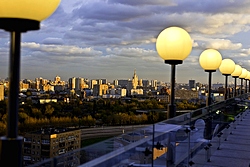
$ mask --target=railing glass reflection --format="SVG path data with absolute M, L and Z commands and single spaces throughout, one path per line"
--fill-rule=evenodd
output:
M 241 96 L 217 103 L 211 105 L 173 118 L 168 120 L 153 124 L 124 134 L 71 152 L 66 153 L 52 159 L 49 159 L 30 166 L 52 166 L 56 167 L 63 166 L 79 166 L 83 167 L 98 166 L 102 167 L 135 166 L 169 166 L 174 164 L 176 166 L 190 166 L 195 162 L 194 157 L 203 155 L 201 158 L 205 161 L 209 161 L 211 155 L 216 149 L 220 149 L 220 144 L 222 140 L 227 140 L 227 136 L 231 134 L 232 130 L 245 113 L 243 113 L 248 106 L 248 95 L 245 94 Z

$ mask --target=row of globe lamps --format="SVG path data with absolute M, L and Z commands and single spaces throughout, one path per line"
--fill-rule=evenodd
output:
M 174 91 L 175 83 L 175 68 L 177 64 L 182 64 L 183 60 L 186 59 L 192 50 L 192 40 L 190 36 L 187 31 L 182 28 L 178 27 L 169 27 L 160 32 L 157 38 L 156 43 L 156 49 L 160 57 L 164 60 L 166 64 L 171 64 L 171 86 L 170 103 L 168 107 L 168 118 L 172 118 L 176 116 L 175 97 L 175 89 Z M 247 91 L 247 79 L 250 85 L 250 72 L 240 66 L 230 59 L 223 59 L 219 51 L 210 48 L 205 50 L 200 54 L 199 61 L 200 66 L 209 74 L 208 81 L 208 95 L 206 103 L 207 107 L 212 104 L 211 91 L 212 73 L 218 69 L 225 77 L 225 90 L 224 97 L 226 101 L 228 94 L 227 85 L 228 80 L 228 76 L 232 76 L 235 80 L 234 97 L 238 94 L 236 92 L 237 78 L 240 78 L 241 80 L 240 94 L 242 94 L 243 80 L 246 79 L 245 94 Z
M 20 51 L 21 33 L 32 30 L 36 30 L 40 29 L 40 22 L 50 16 L 60 4 L 60 0 L 43 1 L 39 0 L 34 1 L 28 0 L 18 1 L 20 0 L 13 0 L 11 1 L 0 1 L 0 29 L 10 32 L 11 37 L 10 40 L 10 54 L 9 81 L 10 83 L 8 95 L 8 106 L 7 131 L 6 136 L 2 136 L 0 139 L 0 166 L 4 166 L 8 163 L 8 166 L 22 166 L 22 137 L 18 135 L 18 111 L 19 103 L 18 99 L 20 72 Z M 190 36 L 184 29 L 177 27 L 169 27 L 162 31 L 159 35 L 156 42 L 156 48 L 158 53 L 165 61 L 165 63 L 171 65 L 171 95 L 170 104 L 168 110 L 168 118 L 171 118 L 175 116 L 174 94 L 175 72 L 176 65 L 181 64 L 185 58 L 186 59 L 191 52 L 192 48 L 192 41 Z M 227 77 L 230 73 L 228 69 L 224 71 L 228 66 L 223 64 L 222 58 L 219 52 L 213 49 L 207 49 L 200 55 L 200 64 L 205 71 L 209 73 L 209 89 L 208 94 L 209 96 L 207 105 L 211 105 L 211 74 L 217 70 L 221 65 L 222 74 L 226 76 L 226 80 L 227 82 Z M 235 68 L 231 75 L 235 78 L 241 78 L 241 84 L 246 77 L 250 81 L 250 74 L 245 74 L 247 69 L 240 69 L 239 72 L 236 64 Z M 225 60 L 226 64 L 229 60 Z M 241 85 L 241 91 L 242 89 L 242 84 Z

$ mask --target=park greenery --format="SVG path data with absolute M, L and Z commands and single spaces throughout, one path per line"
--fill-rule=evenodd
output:
M 158 101 L 155 98 L 149 99 L 140 100 L 136 98 L 124 99 L 101 99 L 97 99 L 89 101 L 83 101 L 79 99 L 73 99 L 69 102 L 60 101 L 56 102 L 45 103 L 45 104 L 34 103 L 33 104 L 31 100 L 27 100 L 23 103 L 19 105 L 19 111 L 18 115 L 19 121 L 19 133 L 22 134 L 26 132 L 34 131 L 42 128 L 49 127 L 81 127 L 81 128 L 97 126 L 110 126 L 125 125 L 148 124 L 161 121 L 166 119 L 166 109 L 168 104 L 166 102 Z M 2 100 L 4 101 L 0 101 L 0 134 L 2 135 L 6 134 L 7 122 L 7 100 Z M 183 100 L 176 103 L 177 109 L 180 110 L 193 110 L 199 108 L 199 104 L 194 103 Z M 139 110 L 148 112 L 137 112 Z

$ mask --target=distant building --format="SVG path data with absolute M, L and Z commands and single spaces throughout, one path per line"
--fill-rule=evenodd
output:
M 138 82 L 139 80 L 137 75 L 136 74 L 136 70 L 134 70 L 134 74 L 132 78 L 132 89 L 136 89 L 139 84 Z
M 131 94 L 129 95 L 143 95 L 143 89 L 131 89 L 129 93 Z
M 61 79 L 59 76 L 57 76 L 54 78 L 54 82 L 57 84 L 60 83 Z
M 118 80 L 118 85 L 120 85 L 122 87 L 127 87 L 128 83 L 129 80 Z
M 196 87 L 195 80 L 189 80 L 189 90 L 196 89 Z
M 224 87 L 224 84 L 220 83 L 215 83 L 217 84 L 212 84 L 212 89 L 218 90 L 220 87 Z
M 65 87 L 65 81 L 62 81 L 60 77 L 61 76 L 57 76 L 54 78 L 54 82 L 50 82 L 50 84 L 55 85 L 53 86 L 62 86 L 60 88 L 58 87 L 57 91 L 58 90 L 59 91 L 62 87 L 64 91 Z
M 84 79 L 79 77 L 75 79 L 75 89 L 76 91 L 81 89 L 80 88 L 81 83 Z
M 94 85 L 98 84 L 97 80 L 91 80 L 90 83 L 90 88 L 93 89 L 94 87 Z
M 98 85 L 100 84 L 95 84 L 97 85 L 94 85 L 93 91 L 93 95 L 96 96 L 101 96 L 107 94 L 108 89 L 108 85 L 104 84 Z
M 0 84 L 0 101 L 4 100 L 4 85 L 2 84 Z
M 118 80 L 114 80 L 114 86 L 118 86 L 119 85 Z
M 139 88 L 143 86 L 143 81 L 141 78 L 139 81 L 137 74 L 136 75 L 136 70 L 134 70 L 134 74 L 133 75 L 132 80 L 128 81 L 127 90 L 128 95 L 143 95 L 143 89 L 141 88 Z
M 142 80 L 142 83 L 144 87 L 148 87 L 150 84 L 149 80 Z
M 57 103 L 58 100 L 56 99 L 37 99 L 39 100 L 39 104 L 43 104 L 53 102 Z
M 49 91 L 54 91 L 54 86 L 49 84 L 45 84 L 47 85 L 42 85 L 41 88 L 41 90 L 46 92 Z
M 101 81 L 102 82 L 98 84 L 108 84 L 108 83 L 107 79 L 100 79 Z
M 76 78 L 74 77 L 70 78 L 69 79 L 69 89 L 71 90 L 75 90 L 76 86 L 75 88 L 76 84 Z
M 42 129 L 38 131 L 27 133 L 24 135 L 23 150 L 23 160 L 24 166 L 37 163 L 38 162 L 58 156 L 76 149 L 79 149 L 81 145 L 81 131 L 79 130 L 71 130 L 63 128 L 58 129 L 60 128 L 54 129 L 56 128 L 51 128 L 47 129 Z M 66 156 L 67 160 L 63 160 L 61 165 L 59 166 L 76 166 L 80 165 L 80 154 L 79 152 L 71 155 L 72 157 Z
M 199 97 L 199 93 L 198 91 L 186 90 L 176 90 L 175 95 L 175 99 L 180 99 L 182 100 L 187 99 L 185 100 L 192 99 L 198 99 Z
M 65 90 L 65 85 L 55 85 L 54 88 L 55 91 L 61 91 Z
M 157 87 L 157 80 L 151 80 L 151 87 Z
M 118 89 L 118 94 L 122 96 L 123 97 L 127 96 L 126 95 L 126 89 Z

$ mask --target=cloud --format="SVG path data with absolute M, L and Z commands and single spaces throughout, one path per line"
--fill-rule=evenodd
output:
M 204 49 L 211 48 L 221 50 L 238 50 L 242 48 L 242 44 L 240 43 L 232 43 L 232 41 L 225 39 L 207 39 L 206 41 L 202 41 L 199 45 L 200 47 Z
M 45 39 L 41 42 L 44 44 L 48 44 L 61 45 L 63 44 L 63 39 L 59 38 L 55 38 L 49 37 Z
M 51 75 L 55 72 L 65 78 L 75 76 L 103 77 L 112 78 L 125 76 L 130 78 L 135 67 L 142 77 L 163 80 L 169 80 L 168 73 L 161 73 L 165 70 L 168 71 L 169 67 L 164 65 L 163 61 L 157 54 L 155 48 L 155 41 L 159 33 L 165 28 L 171 26 L 179 26 L 187 30 L 193 40 L 193 50 L 190 55 L 178 69 L 179 80 L 185 81 L 191 78 L 199 77 L 200 79 L 204 76 L 198 73 L 201 70 L 197 61 L 202 50 L 206 48 L 212 48 L 220 50 L 224 57 L 229 57 L 249 68 L 248 62 L 249 48 L 250 44 L 248 39 L 250 31 L 250 1 L 246 0 L 204 0 L 200 1 L 194 0 L 87 0 L 76 0 L 72 1 L 66 0 L 62 0 L 60 5 L 54 14 L 46 20 L 41 22 L 41 27 L 39 31 L 32 31 L 22 34 L 22 75 L 33 78 L 42 74 Z M 9 56 L 9 41 L 10 37 L 9 33 L 0 30 L 0 70 L 3 71 L 8 67 L 7 59 L 1 59 Z M 189 73 L 191 67 L 198 70 Z M 4 73 L 1 73 L 0 77 L 6 77 Z
M 240 53 L 241 56 L 245 57 L 250 55 L 250 49 L 249 48 L 247 49 L 242 49 Z
M 109 3 L 117 3 L 133 6 L 138 6 L 153 5 L 159 5 L 168 6 L 172 6 L 176 5 L 173 0 L 167 0 L 169 1 L 161 0 L 153 0 L 155 1 L 149 0 L 138 0 L 134 1 L 120 0 L 108 0 Z
M 61 45 L 49 44 L 51 45 L 44 44 L 40 44 L 32 42 L 33 43 L 22 43 L 22 47 L 25 49 L 26 48 L 34 51 L 38 51 L 43 52 L 46 54 L 60 55 L 75 56 L 81 56 L 85 57 L 94 56 L 99 56 L 103 54 L 99 51 L 96 51 L 92 48 L 82 48 L 77 46 L 69 45 Z
M 153 55 L 156 55 L 156 51 L 150 50 L 146 50 L 142 48 L 116 48 L 110 49 L 112 48 L 107 48 L 107 54 L 111 54 L 113 55 L 125 57 L 129 57 L 134 58 L 132 57 L 138 58 L 149 57 Z

